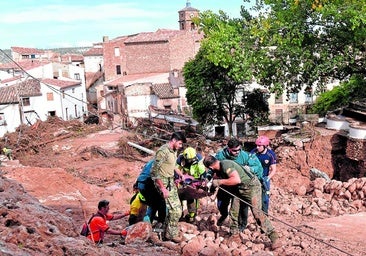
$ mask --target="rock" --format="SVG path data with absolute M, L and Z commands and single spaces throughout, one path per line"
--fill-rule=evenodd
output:
M 215 246 L 208 246 L 204 247 L 198 255 L 207 256 L 216 255 L 225 256 L 229 256 L 230 254 L 230 253 L 224 250 L 217 245 Z
M 322 191 L 318 189 L 314 189 L 313 193 L 314 197 L 318 198 L 322 198 L 323 196 L 323 192 Z
M 324 187 L 327 182 L 327 180 L 323 178 L 316 178 L 313 182 L 313 184 L 314 188 L 320 190 L 322 192 L 324 192 Z
M 307 190 L 305 186 L 301 185 L 302 186 L 299 186 L 295 188 L 294 187 L 294 191 L 297 195 L 302 196 L 306 195 Z
M 202 238 L 200 239 L 196 238 L 194 238 L 185 245 L 182 250 L 182 255 L 187 256 L 192 256 L 199 255 L 200 251 L 204 248 L 205 244 Z
M 356 189 L 357 187 L 357 183 L 353 181 L 348 188 L 347 188 L 350 193 L 353 193 Z
M 363 208 L 363 200 L 356 200 L 351 203 L 351 204 L 355 209 L 359 210 Z
M 125 239 L 125 244 L 138 244 L 144 242 L 146 242 L 150 237 L 152 233 L 152 228 L 150 223 L 146 222 L 138 222 L 137 224 L 131 225 L 128 231 L 127 235 Z

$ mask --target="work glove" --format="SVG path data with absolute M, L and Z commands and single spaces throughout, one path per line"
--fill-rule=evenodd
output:
M 212 182 L 212 187 L 216 187 L 215 188 L 220 186 L 220 180 L 218 179 L 214 179 Z

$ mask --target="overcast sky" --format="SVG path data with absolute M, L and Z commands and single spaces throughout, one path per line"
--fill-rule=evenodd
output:
M 179 29 L 178 22 L 178 11 L 185 8 L 187 0 L 68 0 L 3 0 L 0 6 L 0 49 L 8 49 L 12 46 L 17 46 L 42 49 L 47 48 L 89 46 L 102 40 L 103 36 L 107 36 L 111 39 L 120 36 L 143 32 L 153 32 L 160 28 L 167 29 Z M 231 18 L 240 16 L 240 6 L 244 3 L 243 0 L 190 0 L 191 6 L 201 11 L 210 10 L 216 13 L 220 10 L 224 10 Z

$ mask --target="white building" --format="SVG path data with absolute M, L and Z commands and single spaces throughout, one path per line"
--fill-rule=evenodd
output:
M 82 117 L 87 108 L 85 82 L 84 68 L 70 63 L 64 63 L 35 60 L 18 61 L 18 65 L 11 63 L 4 64 L 0 66 L 0 70 L 4 73 L 11 74 L 12 77 L 0 81 L 0 136 L 2 136 L 7 132 L 14 132 L 18 126 L 23 124 L 28 125 L 34 124 L 37 119 L 44 121 L 50 116 L 57 116 L 64 120 L 68 120 Z

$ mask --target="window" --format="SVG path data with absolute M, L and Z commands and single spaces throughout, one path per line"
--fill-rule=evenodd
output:
M 48 114 L 50 116 L 56 116 L 56 112 L 54 111 L 49 111 Z
M 75 93 L 75 88 L 72 88 L 72 93 Z
M 311 103 L 313 102 L 312 95 L 312 89 L 309 85 L 309 87 L 305 88 L 304 95 L 305 93 L 305 103 Z
M 116 56 L 120 56 L 120 51 L 119 47 L 115 47 L 114 50 L 115 57 Z
M 77 80 L 82 80 L 80 78 L 80 74 L 79 73 L 75 73 L 74 75 L 74 79 Z
M 246 134 L 245 123 L 236 123 L 237 137 L 244 137 Z
M 75 103 L 74 108 L 74 110 L 75 114 L 74 112 L 76 118 L 78 116 L 77 111 L 77 105 Z
M 282 123 L 283 119 L 283 110 L 281 109 L 275 109 L 275 122 L 278 123 Z
M 0 113 L 0 125 L 6 125 L 4 113 Z
M 54 99 L 54 97 L 53 92 L 49 92 L 48 94 L 47 92 L 47 101 L 53 101 Z
M 120 65 L 116 65 L 116 74 L 119 75 L 121 74 L 121 66 Z
M 275 104 L 282 104 L 283 102 L 283 94 L 277 94 L 276 92 L 275 99 Z
M 28 97 L 26 98 L 22 98 L 22 105 L 25 106 L 30 106 L 30 98 Z
M 289 97 L 290 101 L 290 103 L 298 103 L 298 93 L 290 93 Z
M 225 127 L 223 126 L 216 126 L 215 129 L 215 137 L 221 137 L 221 138 L 225 137 Z
M 312 95 L 310 92 L 305 92 L 305 103 L 312 103 L 313 102 Z

